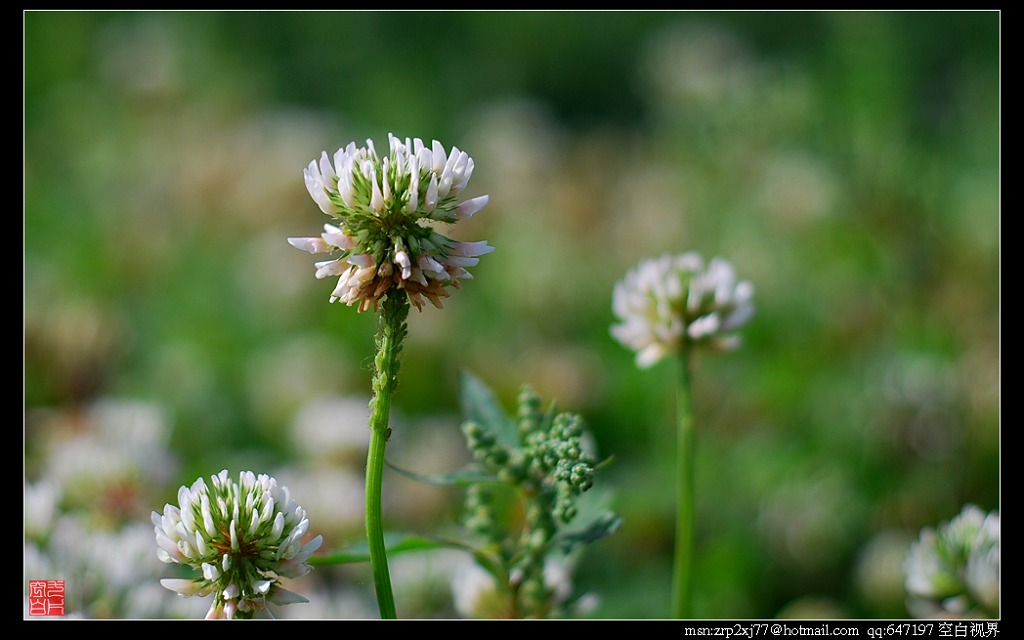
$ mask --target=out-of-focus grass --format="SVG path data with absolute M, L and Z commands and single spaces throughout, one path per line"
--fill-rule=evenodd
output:
M 412 314 L 396 403 L 395 452 L 410 466 L 438 472 L 435 446 L 416 453 L 417 431 L 458 435 L 457 371 L 472 369 L 509 405 L 522 382 L 584 416 L 613 464 L 598 481 L 616 493 L 624 528 L 595 546 L 579 568 L 578 586 L 603 596 L 595 617 L 661 617 L 667 614 L 673 514 L 671 366 L 641 372 L 609 335 L 611 287 L 638 259 L 687 249 L 728 258 L 755 285 L 758 310 L 739 352 L 700 357 L 695 382 L 699 450 L 696 614 L 706 618 L 768 617 L 826 601 L 836 616 L 904 616 L 898 566 L 881 546 L 955 514 L 968 501 L 990 510 L 999 506 L 999 21 L 997 12 L 512 12 L 26 12 L 25 17 L 25 480 L 35 482 L 45 467 L 44 415 L 78 410 L 106 397 L 149 400 L 171 416 L 170 449 L 183 464 L 158 501 L 173 499 L 176 486 L 222 469 L 301 467 L 310 449 L 295 437 L 298 415 L 319 398 L 367 394 L 374 318 L 326 302 L 333 284 L 313 279 L 312 259 L 286 245 L 285 237 L 314 234 L 325 220 L 303 188 L 301 169 L 321 152 L 370 137 L 384 145 L 387 132 L 455 144 L 475 157 L 472 194 L 490 193 L 490 205 L 452 233 L 496 246 L 444 307 Z M 393 527 L 444 527 L 453 517 L 451 496 L 434 494 L 434 512 L 417 511 L 408 482 L 390 477 Z

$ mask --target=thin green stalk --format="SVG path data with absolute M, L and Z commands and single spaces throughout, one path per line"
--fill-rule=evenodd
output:
M 694 523 L 694 489 L 695 439 L 692 406 L 692 390 L 690 364 L 690 350 L 684 349 L 680 355 L 677 385 L 677 500 L 676 533 L 673 583 L 673 614 L 675 618 L 686 618 L 690 617 L 693 555 Z
M 370 559 L 379 608 L 382 619 L 393 619 L 397 618 L 387 559 L 382 520 L 382 482 L 386 445 L 390 435 L 389 418 L 392 395 L 397 384 L 400 351 L 407 329 L 405 321 L 409 311 L 409 301 L 404 291 L 392 289 L 385 297 L 379 317 L 379 326 L 373 383 L 373 397 L 370 403 L 370 413 L 369 424 L 371 432 L 366 471 L 366 528 Z

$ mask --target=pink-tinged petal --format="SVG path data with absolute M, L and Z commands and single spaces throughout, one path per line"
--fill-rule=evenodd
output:
M 466 218 L 470 217 L 483 208 L 489 202 L 489 195 L 484 195 L 462 202 L 455 211 L 455 215 L 459 218 Z
M 411 276 L 411 261 L 409 255 L 403 250 L 399 250 L 395 256 L 395 263 L 401 267 L 402 271 L 402 279 L 409 279 Z
M 443 273 L 444 269 L 443 265 L 429 255 L 421 255 L 417 261 L 418 266 L 424 271 L 430 273 Z
M 325 231 L 321 237 L 328 244 L 339 249 L 346 250 L 354 248 L 357 243 L 355 239 L 345 234 L 339 228 L 326 224 L 324 225 Z
M 296 237 L 294 238 L 288 238 L 288 243 L 294 247 L 312 254 L 329 252 L 331 247 L 324 239 L 316 237 Z
M 691 339 L 697 340 L 713 334 L 718 331 L 721 323 L 720 318 L 717 313 L 713 312 L 693 320 L 687 328 L 687 333 Z
M 494 247 L 487 244 L 487 241 L 480 241 L 476 242 L 461 242 L 457 243 L 451 247 L 450 253 L 455 256 L 474 257 L 487 254 L 494 251 Z
M 317 550 L 319 549 L 323 542 L 323 535 L 318 535 L 314 538 L 304 544 L 300 553 L 300 557 L 303 557 L 303 561 L 313 554 Z
M 222 619 L 227 619 L 228 616 L 225 615 L 224 607 L 220 605 L 215 601 L 211 606 L 206 615 L 205 619 L 209 620 Z
M 453 281 L 456 281 L 460 279 L 474 279 L 471 273 L 465 269 L 461 267 L 454 266 L 446 267 L 446 270 L 450 275 Z
M 428 282 L 424 273 L 418 266 L 411 268 L 409 277 L 403 279 L 411 281 L 416 282 L 424 286 L 428 286 Z
M 190 596 L 198 594 L 204 590 L 203 582 L 187 579 L 164 578 L 160 580 L 160 584 L 167 589 L 174 591 L 183 596 Z
M 445 258 L 445 263 L 450 266 L 461 267 L 468 267 L 477 265 L 479 262 L 479 258 L 475 257 L 467 257 L 455 255 L 452 255 Z
M 368 254 L 358 254 L 347 257 L 347 262 L 352 265 L 363 268 L 373 266 L 374 260 L 372 256 Z
M 317 262 L 315 265 L 317 269 L 315 275 L 318 280 L 326 277 L 341 275 L 349 266 L 339 260 L 330 260 L 332 261 Z
M 639 368 L 649 368 L 665 357 L 668 353 L 668 349 L 664 344 L 656 343 L 647 346 L 638 352 L 636 356 L 636 363 Z

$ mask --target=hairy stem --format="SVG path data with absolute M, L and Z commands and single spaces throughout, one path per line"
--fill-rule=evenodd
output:
M 383 531 L 382 514 L 382 482 L 386 445 L 390 436 L 389 418 L 392 396 L 397 383 L 400 350 L 407 331 L 406 320 L 409 310 L 409 301 L 404 291 L 392 289 L 383 301 L 376 343 L 377 348 L 369 422 L 371 433 L 366 470 L 366 528 L 370 559 L 380 614 L 383 619 L 393 619 L 397 617 L 389 570 Z

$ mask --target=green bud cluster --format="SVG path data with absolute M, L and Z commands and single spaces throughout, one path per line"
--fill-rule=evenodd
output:
M 524 386 L 518 395 L 513 443 L 474 421 L 464 422 L 462 429 L 474 458 L 486 473 L 497 481 L 487 485 L 478 483 L 470 485 L 465 497 L 463 522 L 468 530 L 484 539 L 488 547 L 498 549 L 501 563 L 509 580 L 510 611 L 520 617 L 541 617 L 552 608 L 553 590 L 545 581 L 545 558 L 555 549 L 559 530 L 577 515 L 576 499 L 593 486 L 597 461 L 584 447 L 581 441 L 586 427 L 578 414 L 543 410 L 540 399 L 530 387 Z M 517 497 L 520 509 L 507 525 L 500 523 L 495 504 L 497 491 L 502 485 Z

